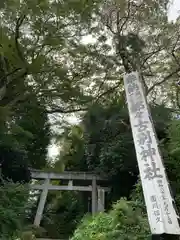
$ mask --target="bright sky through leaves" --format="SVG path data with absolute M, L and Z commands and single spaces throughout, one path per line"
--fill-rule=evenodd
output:
M 176 20 L 176 19 L 178 16 L 180 12 L 180 0 L 173 0 L 172 6 L 170 7 L 169 12 L 169 20 Z

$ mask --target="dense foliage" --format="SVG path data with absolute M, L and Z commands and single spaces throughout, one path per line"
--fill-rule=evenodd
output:
M 96 216 L 92 217 L 86 217 L 75 232 L 71 240 L 97 240 L 95 239 L 102 240 L 109 240 L 107 239 L 117 240 L 115 239 L 122 240 L 126 239 L 129 240 L 131 239 L 136 240 L 140 240 L 151 239 L 150 234 L 149 228 L 146 216 L 143 214 L 140 206 L 134 202 L 129 202 L 125 200 L 120 200 L 115 204 L 110 212 L 106 213 L 101 213 Z
M 61 151 L 61 157 L 59 161 L 64 162 L 67 170 L 93 171 L 100 175 L 108 177 L 108 178 L 111 183 L 112 191 L 110 195 L 111 201 L 116 201 L 121 197 L 129 197 L 134 186 L 137 181 L 139 172 L 136 159 L 128 112 L 125 102 L 117 96 L 112 99 L 106 100 L 106 104 L 102 105 L 95 105 L 84 115 L 80 125 L 71 127 L 63 134 L 63 147 Z M 171 116 L 169 110 L 162 105 L 160 106 L 153 105 L 151 109 L 157 135 L 160 141 L 164 141 L 167 136 L 167 127 L 171 120 Z M 125 181 L 127 185 L 118 186 Z
M 16 239 L 17 237 L 21 235 L 21 232 L 24 226 L 25 212 L 27 208 L 28 191 L 29 191 L 28 187 L 19 184 L 15 184 L 11 182 L 4 182 L 3 186 L 0 186 L 0 238 L 6 240 Z

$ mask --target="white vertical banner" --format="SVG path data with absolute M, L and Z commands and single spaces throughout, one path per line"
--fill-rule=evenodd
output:
M 153 126 L 149 112 L 141 81 L 137 72 L 133 72 L 124 76 L 124 83 L 130 118 L 131 125 L 136 153 L 140 174 L 147 210 L 149 222 L 152 234 L 164 234 L 162 233 L 180 235 L 180 229 L 178 221 L 178 217 L 175 210 L 172 197 L 170 193 L 169 186 L 166 176 L 164 167 L 162 161 Z

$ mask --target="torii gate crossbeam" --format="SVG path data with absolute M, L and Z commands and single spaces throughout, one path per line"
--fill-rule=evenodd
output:
M 109 192 L 110 188 L 97 186 L 97 182 L 100 181 L 107 181 L 107 179 L 101 178 L 101 177 L 91 173 L 81 172 L 64 172 L 60 173 L 48 172 L 43 172 L 45 171 L 31 169 L 31 175 L 32 179 L 40 180 L 44 180 L 44 184 L 33 184 L 31 185 L 31 189 L 36 190 L 41 190 L 41 196 L 39 202 L 38 207 L 34 221 L 34 225 L 39 226 L 42 218 L 44 207 L 46 202 L 47 196 L 49 190 L 78 191 L 87 191 L 91 192 L 92 200 L 92 214 L 93 214 L 100 211 L 104 211 L 105 199 L 105 192 Z M 74 186 L 73 184 L 73 180 L 90 181 L 91 181 L 91 185 L 89 186 Z M 68 185 L 55 185 L 51 184 L 51 180 L 68 180 Z

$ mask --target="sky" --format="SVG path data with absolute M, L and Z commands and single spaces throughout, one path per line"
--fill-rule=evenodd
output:
M 169 20 L 176 20 L 176 19 L 180 13 L 180 0 L 174 0 L 173 2 L 172 0 L 172 5 L 170 6 L 169 13 Z
M 180 14 L 180 0 L 172 0 L 172 3 L 169 9 L 169 20 L 171 21 L 175 21 L 176 19 Z M 56 145 L 51 145 L 48 150 L 48 155 L 53 158 L 54 157 L 59 154 L 59 147 L 58 149 Z M 86 41 L 86 43 L 90 41 L 92 41 L 92 37 L 91 39 L 90 36 L 86 36 L 88 37 L 84 38 L 83 42 L 85 43 Z

